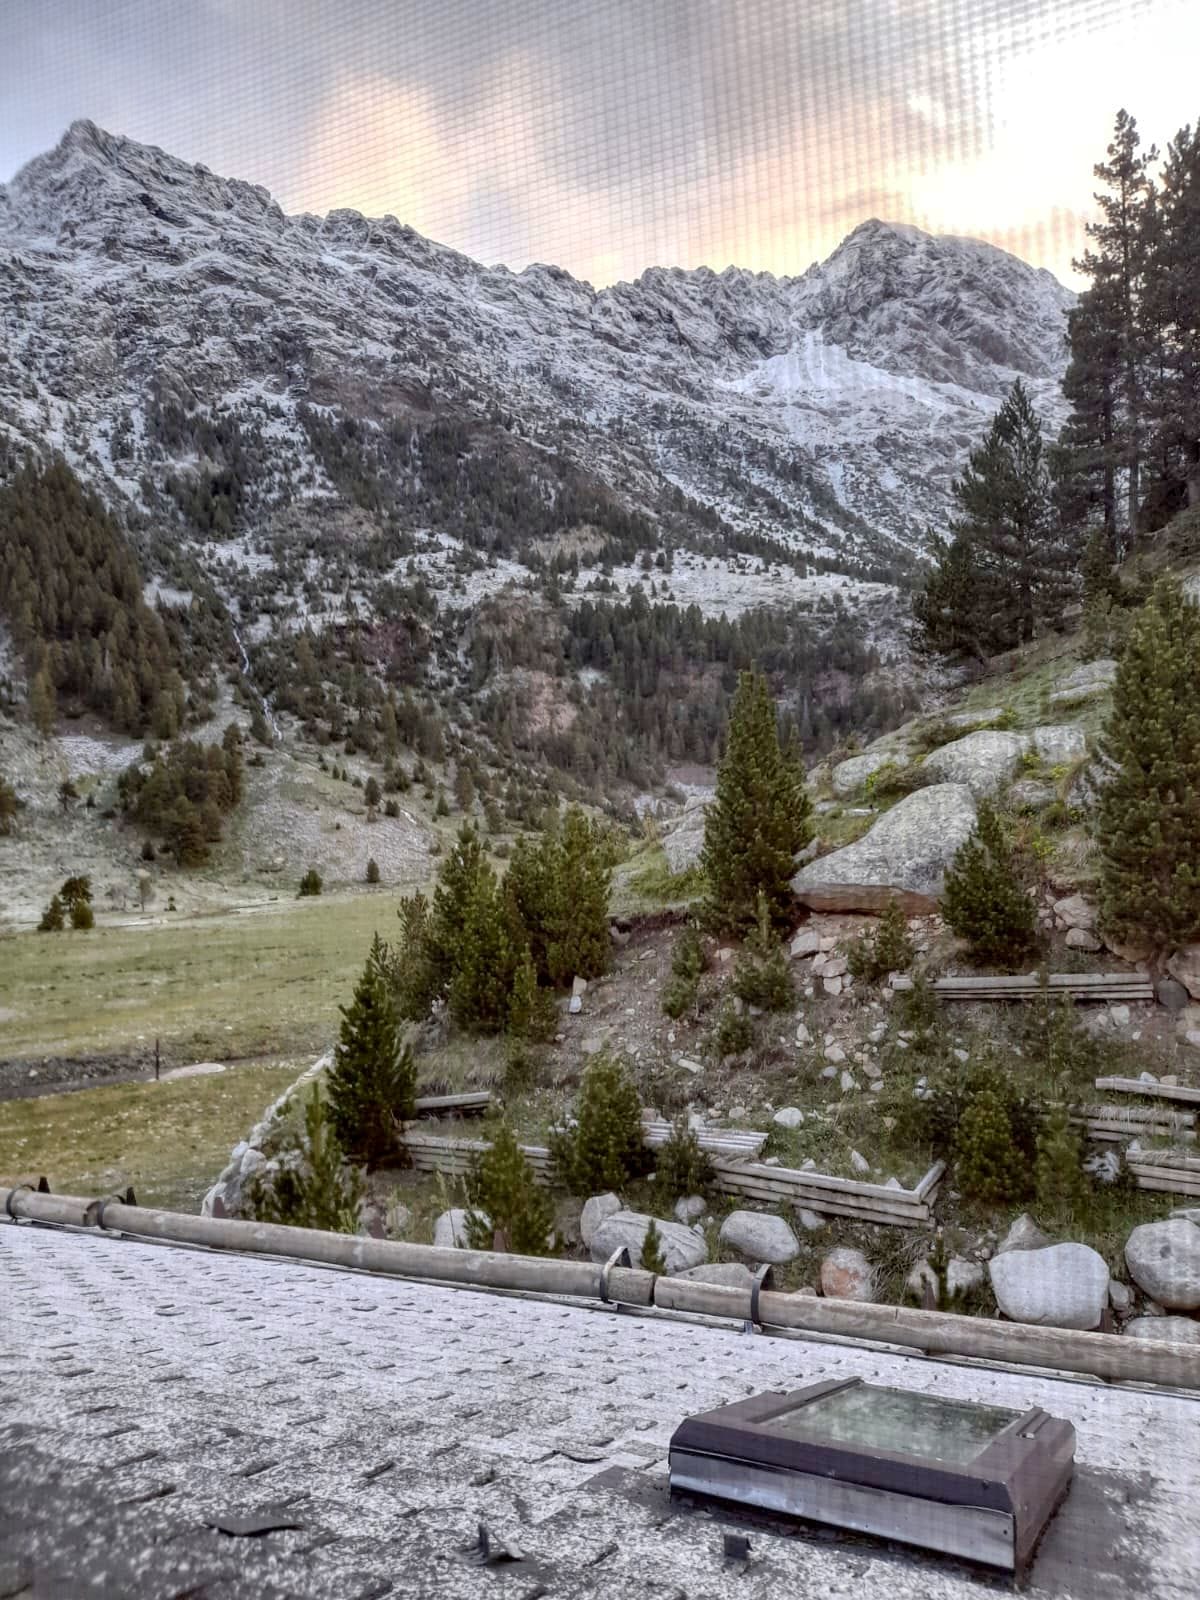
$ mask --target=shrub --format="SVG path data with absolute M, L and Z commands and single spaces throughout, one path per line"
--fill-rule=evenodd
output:
M 699 980 L 706 968 L 706 960 L 699 930 L 695 923 L 689 922 L 682 929 L 676 941 L 673 953 L 671 975 L 663 989 L 662 1008 L 665 1014 L 676 1020 L 696 1004 L 699 990 Z
M 661 1005 L 664 1014 L 674 1020 L 679 1019 L 697 1003 L 699 992 L 698 982 L 694 979 L 672 975 L 662 989 Z
M 373 857 L 368 860 L 365 877 L 367 884 L 376 885 L 380 882 L 380 870 L 375 859 Z
M 941 910 L 950 929 L 967 941 L 976 960 L 1009 965 L 1029 953 L 1036 944 L 1035 908 L 1016 872 L 1010 847 L 995 809 L 987 801 L 980 801 L 975 831 L 959 848 L 946 875 Z
M 640 1265 L 643 1270 L 659 1275 L 665 1275 L 668 1267 L 662 1249 L 661 1236 L 655 1219 L 650 1217 L 640 1250 Z
M 323 881 L 320 874 L 314 867 L 310 867 L 301 878 L 297 898 L 321 896 L 323 887 Z
M 888 902 L 873 936 L 865 933 L 851 944 L 848 954 L 849 969 L 853 977 L 876 983 L 891 973 L 907 971 L 915 956 L 915 950 L 909 935 L 907 920 L 897 898 L 893 896 Z
M 256 1176 L 247 1188 L 247 1212 L 254 1220 L 352 1234 L 358 1231 L 363 1185 L 360 1170 L 346 1163 L 343 1151 L 335 1135 L 318 1085 L 312 1084 L 304 1109 L 304 1134 L 301 1140 L 292 1139 L 284 1153 L 284 1162 L 268 1185 Z
M 742 1053 L 750 1048 L 754 1041 L 754 1032 L 752 1020 L 745 1012 L 739 1009 L 732 999 L 727 999 L 721 1006 L 714 1031 L 713 1042 L 717 1055 L 721 1058 Z
M 70 919 L 72 928 L 81 931 L 88 931 L 94 928 L 95 920 L 92 905 L 86 901 L 77 901 L 70 907 Z
M 649 1156 L 644 1142 L 640 1103 L 637 1091 L 619 1059 L 598 1055 L 584 1075 L 576 1126 L 551 1135 L 551 1153 L 558 1180 L 572 1193 L 585 1196 L 609 1190 L 617 1190 L 649 1169 Z
M 524 1255 L 544 1255 L 550 1253 L 554 1218 L 553 1207 L 548 1193 L 536 1184 L 533 1171 L 506 1121 L 494 1133 L 490 1148 L 477 1158 L 467 1179 L 471 1208 L 466 1222 L 469 1247 L 483 1250 L 498 1248 Z
M 794 988 L 785 953 L 774 932 L 766 896 L 760 892 L 757 902 L 755 928 L 745 941 L 735 965 L 732 984 L 734 992 L 744 1003 L 770 1011 L 787 1010 L 794 1002 Z
M 390 819 L 394 819 L 398 818 L 400 814 L 400 810 L 398 802 L 394 799 L 388 799 L 385 803 L 384 810 L 385 816 Z
M 1084 1200 L 1088 1191 L 1088 1185 L 1083 1169 L 1083 1143 L 1079 1130 L 1071 1124 L 1069 1106 L 1065 1103 L 1050 1110 L 1044 1119 L 1038 1136 L 1035 1169 L 1035 1187 L 1038 1206 L 1054 1211 L 1073 1208 Z
M 516 966 L 508 1010 L 508 1031 L 513 1038 L 530 1042 L 547 1042 L 555 1036 L 557 1016 L 552 996 L 538 985 L 536 973 L 528 945 L 525 945 Z
M 340 1144 L 351 1158 L 374 1164 L 395 1147 L 397 1122 L 412 1117 L 417 1074 L 411 1048 L 401 1045 L 399 1026 L 385 965 L 385 948 L 377 934 L 349 1008 L 341 1008 L 342 1024 L 327 1087 L 331 1125 Z
M 1012 1122 L 1003 1098 L 995 1088 L 985 1086 L 975 1090 L 967 1100 L 955 1136 L 956 1177 L 960 1190 L 969 1197 L 988 1205 L 1000 1205 L 1020 1199 L 1028 1190 L 1028 1170 L 1014 1143 Z
M 38 931 L 44 932 L 57 931 L 62 931 L 65 925 L 65 909 L 59 895 L 55 894 L 47 906 L 38 925 Z
M 153 841 L 148 838 L 144 840 L 141 850 L 141 859 L 145 862 L 154 862 L 156 858 L 156 853 Z
M 655 1186 L 658 1193 L 669 1203 L 682 1197 L 705 1193 L 712 1184 L 715 1176 L 711 1162 L 700 1146 L 696 1133 L 689 1128 L 685 1119 L 680 1119 L 673 1124 L 669 1137 L 657 1153 Z

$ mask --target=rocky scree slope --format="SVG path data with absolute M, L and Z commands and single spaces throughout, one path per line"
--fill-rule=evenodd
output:
M 560 450 L 579 463 L 625 508 L 680 517 L 673 539 L 755 534 L 853 570 L 905 560 L 948 511 L 950 482 L 1007 388 L 1020 375 L 1050 425 L 1058 419 L 1065 313 L 1074 298 L 1050 275 L 988 245 L 869 220 L 803 276 L 656 268 L 600 293 L 556 267 L 487 268 L 424 238 L 391 216 L 371 221 L 352 211 L 287 217 L 263 187 L 232 181 L 81 121 L 0 192 L 0 436 L 56 448 L 114 500 L 181 520 L 163 485 L 219 467 L 231 433 L 254 447 L 241 452 L 237 518 L 259 529 L 279 507 L 339 499 L 312 418 L 358 430 L 358 465 L 388 428 L 449 417 L 519 435 L 532 474 Z M 223 447 L 179 418 L 220 420 Z

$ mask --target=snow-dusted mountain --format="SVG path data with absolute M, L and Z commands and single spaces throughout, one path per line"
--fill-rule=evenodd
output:
M 865 221 L 827 259 L 799 277 L 657 268 L 600 293 L 555 267 L 487 268 L 423 238 L 391 216 L 372 221 L 349 211 L 287 217 L 268 193 L 81 122 L 0 190 L 0 434 L 61 449 L 89 479 L 185 536 L 186 483 L 238 459 L 232 514 L 249 530 L 278 511 L 345 500 L 348 477 L 402 471 L 402 429 L 447 416 L 506 432 L 531 463 L 566 457 L 628 510 L 673 517 L 672 543 L 754 534 L 852 568 L 902 560 L 947 513 L 949 484 L 1010 383 L 1024 378 L 1049 425 L 1057 426 L 1065 313 L 1074 297 L 1051 276 L 990 245 Z M 339 429 L 341 478 L 333 468 L 329 437 Z

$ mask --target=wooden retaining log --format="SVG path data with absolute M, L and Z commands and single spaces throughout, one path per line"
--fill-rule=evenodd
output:
M 1102 1077 L 1095 1080 L 1095 1087 L 1099 1090 L 1140 1095 L 1192 1104 L 1200 1105 L 1200 1088 L 1181 1085 L 1170 1085 L 1159 1083 L 1147 1083 L 1142 1080 L 1117 1077 Z
M 1151 1003 L 1155 999 L 1153 984 L 1149 977 L 1121 974 L 1084 973 L 1080 974 L 1049 974 L 1045 983 L 1038 975 L 956 976 L 936 980 L 932 986 L 933 993 L 943 1000 L 976 1001 L 1027 1000 L 1050 996 L 1068 996 L 1077 1002 L 1130 1003 Z M 909 991 L 914 983 L 911 978 L 896 975 L 891 981 L 894 991 Z

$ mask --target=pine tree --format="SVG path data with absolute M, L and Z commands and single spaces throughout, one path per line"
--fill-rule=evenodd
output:
M 477 878 L 488 868 L 478 834 L 472 824 L 464 824 L 453 847 L 440 869 L 429 915 L 426 948 L 438 995 L 445 993 L 454 974 L 466 921 L 468 903 L 474 893 Z
M 554 1208 L 547 1191 L 536 1183 L 534 1173 L 509 1124 L 503 1121 L 493 1134 L 490 1148 L 477 1159 L 467 1180 L 471 1206 L 467 1221 L 467 1237 L 470 1248 L 484 1250 L 495 1248 L 521 1255 L 543 1256 L 551 1253 L 553 1242 Z
M 439 994 L 438 980 L 430 956 L 429 943 L 430 913 L 429 902 L 418 892 L 410 897 L 402 898 L 396 914 L 402 926 L 399 946 L 391 955 L 389 971 L 397 1013 L 402 1019 L 424 1022 Z
M 59 896 L 65 908 L 70 911 L 80 904 L 91 904 L 93 898 L 90 879 L 87 875 L 74 875 L 65 880 L 59 892 Z
M 89 931 L 94 928 L 95 920 L 93 909 L 90 903 L 80 900 L 71 906 L 69 914 L 72 928 L 78 931 Z
M 1017 876 L 1011 848 L 998 815 L 990 802 L 980 801 L 975 831 L 959 848 L 946 874 L 942 899 L 942 915 L 950 928 L 969 943 L 972 955 L 982 961 L 1008 965 L 1026 955 L 1036 944 L 1035 906 Z
M 0 836 L 8 836 L 12 830 L 20 805 L 16 791 L 8 781 L 0 777 Z
M 448 990 L 449 1011 L 457 1025 L 471 1032 L 494 1033 L 503 1029 L 507 1021 L 515 964 L 501 898 L 491 867 L 484 861 L 476 873 L 465 904 L 462 930 Z
M 381 801 L 382 793 L 377 779 L 372 775 L 367 778 L 364 788 L 364 801 L 367 808 L 369 819 L 374 820 L 374 815 Z
M 508 1031 L 513 1038 L 520 1041 L 545 1043 L 553 1038 L 557 1020 L 553 999 L 547 991 L 539 987 L 536 972 L 528 944 L 522 948 L 514 973 L 507 1020 Z
M 662 1248 L 662 1237 L 658 1229 L 656 1220 L 650 1216 L 641 1246 L 639 1264 L 642 1270 L 659 1275 L 665 1275 L 667 1271 L 667 1264 Z
M 546 967 L 551 982 L 556 985 L 566 984 L 575 976 L 590 979 L 602 975 L 608 968 L 611 950 L 608 917 L 612 867 L 602 837 L 577 806 L 568 809 L 554 838 L 550 855 L 551 921 L 546 931 Z
M 960 514 L 954 524 L 954 543 L 940 547 L 948 559 L 954 553 L 955 586 L 941 594 L 946 580 L 934 573 L 933 588 L 939 603 L 925 601 L 915 611 L 919 635 L 925 618 L 934 623 L 934 635 L 925 638 L 927 648 L 941 648 L 935 639 L 972 635 L 974 653 L 992 654 L 1030 642 L 1043 622 L 1057 618 L 1074 582 L 1075 537 L 1063 528 L 1056 515 L 1040 425 L 1023 384 L 1017 381 L 953 488 Z M 957 602 L 966 609 L 948 622 L 938 613 Z
M 310 867 L 303 875 L 299 885 L 298 897 L 316 897 L 321 895 L 323 887 L 322 877 L 315 867 Z
M 714 1182 L 714 1170 L 708 1157 L 701 1148 L 697 1134 L 689 1127 L 686 1119 L 681 1118 L 674 1123 L 667 1139 L 657 1152 L 655 1163 L 655 1190 L 667 1204 L 686 1196 L 703 1195 Z
M 252 1181 L 247 1197 L 248 1214 L 258 1221 L 351 1234 L 358 1231 L 363 1190 L 362 1171 L 346 1162 L 344 1153 L 334 1134 L 318 1084 L 313 1084 L 304 1104 L 304 1137 L 291 1143 L 290 1152 L 294 1158 L 278 1168 L 270 1184 Z
M 929 555 L 933 563 L 921 588 L 914 594 L 912 602 L 912 644 L 919 653 L 985 661 L 1004 647 L 1005 637 L 996 630 L 995 619 L 1001 610 L 997 579 L 983 568 L 970 538 L 960 533 L 949 540 L 933 534 L 929 540 Z
M 1056 1212 L 1078 1206 L 1086 1198 L 1088 1187 L 1082 1166 L 1083 1146 L 1079 1132 L 1071 1123 L 1069 1105 L 1063 1104 L 1049 1111 L 1043 1121 L 1038 1135 L 1035 1174 L 1036 1195 L 1039 1206 Z
M 342 1019 L 340 1037 L 326 1087 L 332 1129 L 341 1146 L 352 1159 L 374 1164 L 395 1147 L 397 1123 L 412 1117 L 417 1072 L 410 1047 L 401 1045 L 399 1026 L 386 973 L 384 947 L 377 933 L 350 1006 L 340 1008 Z
M 893 972 L 905 972 L 915 958 L 915 950 L 908 929 L 908 923 L 897 897 L 891 896 L 873 935 L 864 934 L 850 946 L 849 967 L 853 976 L 875 983 Z
M 1011 1121 L 1002 1098 L 996 1090 L 986 1087 L 976 1091 L 967 1102 L 956 1135 L 956 1176 L 959 1187 L 970 1198 L 988 1205 L 999 1205 L 1020 1198 L 1028 1186 L 1014 1142 Z
M 724 755 L 719 763 L 715 797 L 707 811 L 701 863 L 708 883 L 707 913 L 714 927 L 737 930 L 754 925 L 758 895 L 764 894 L 772 924 L 785 925 L 791 900 L 790 881 L 795 872 L 795 856 L 812 838 L 811 803 L 803 776 L 781 751 L 773 702 L 764 675 L 742 672 L 731 711 Z
M 1106 161 L 1095 165 L 1094 174 L 1105 188 L 1095 195 L 1101 219 L 1086 226 L 1092 246 L 1074 266 L 1092 278 L 1092 288 L 1077 313 L 1085 322 L 1078 341 L 1091 349 L 1095 370 L 1087 387 L 1089 407 L 1104 421 L 1104 404 L 1111 404 L 1107 441 L 1101 428 L 1092 428 L 1092 441 L 1099 452 L 1100 471 L 1118 467 L 1125 474 L 1126 500 L 1123 518 L 1128 539 L 1136 537 L 1141 494 L 1141 473 L 1146 451 L 1147 359 L 1146 308 L 1150 217 L 1155 201 L 1148 170 L 1157 159 L 1157 150 L 1141 151 L 1136 121 L 1122 109 L 1117 115 Z
M 1094 527 L 1111 561 L 1126 544 L 1119 532 L 1117 480 L 1120 457 L 1118 423 L 1121 383 L 1121 334 L 1118 297 L 1109 273 L 1097 273 L 1068 316 L 1069 363 L 1063 380 L 1063 395 L 1072 408 L 1051 454 L 1057 512 L 1068 527 Z
M 365 874 L 365 881 L 370 885 L 378 885 L 380 881 L 380 870 L 378 864 L 372 856 L 368 861 Z
M 601 1055 L 594 1058 L 584 1076 L 575 1128 L 551 1136 L 551 1152 L 558 1179 L 572 1194 L 587 1195 L 623 1188 L 630 1179 L 646 1172 L 650 1160 L 644 1142 L 640 1103 L 637 1091 L 619 1059 Z
M 1160 392 L 1157 398 L 1157 430 L 1160 446 L 1180 464 L 1189 506 L 1200 505 L 1200 284 L 1196 268 L 1200 255 L 1200 127 L 1185 126 L 1170 143 L 1161 174 L 1161 193 L 1151 251 L 1151 301 L 1156 322 L 1162 331 Z
M 1200 677 L 1200 608 L 1187 600 L 1177 583 L 1163 581 L 1133 623 L 1114 684 L 1112 710 L 1100 748 L 1108 773 L 1100 791 L 1095 830 L 1100 859 L 1100 913 L 1104 930 L 1120 939 L 1146 938 L 1163 946 L 1189 942 L 1200 936 L 1200 707 L 1195 696 Z
M 41 737 L 49 737 L 53 732 L 57 715 L 57 704 L 52 681 L 48 669 L 43 666 L 34 676 L 30 684 L 28 700 L 30 716 Z

